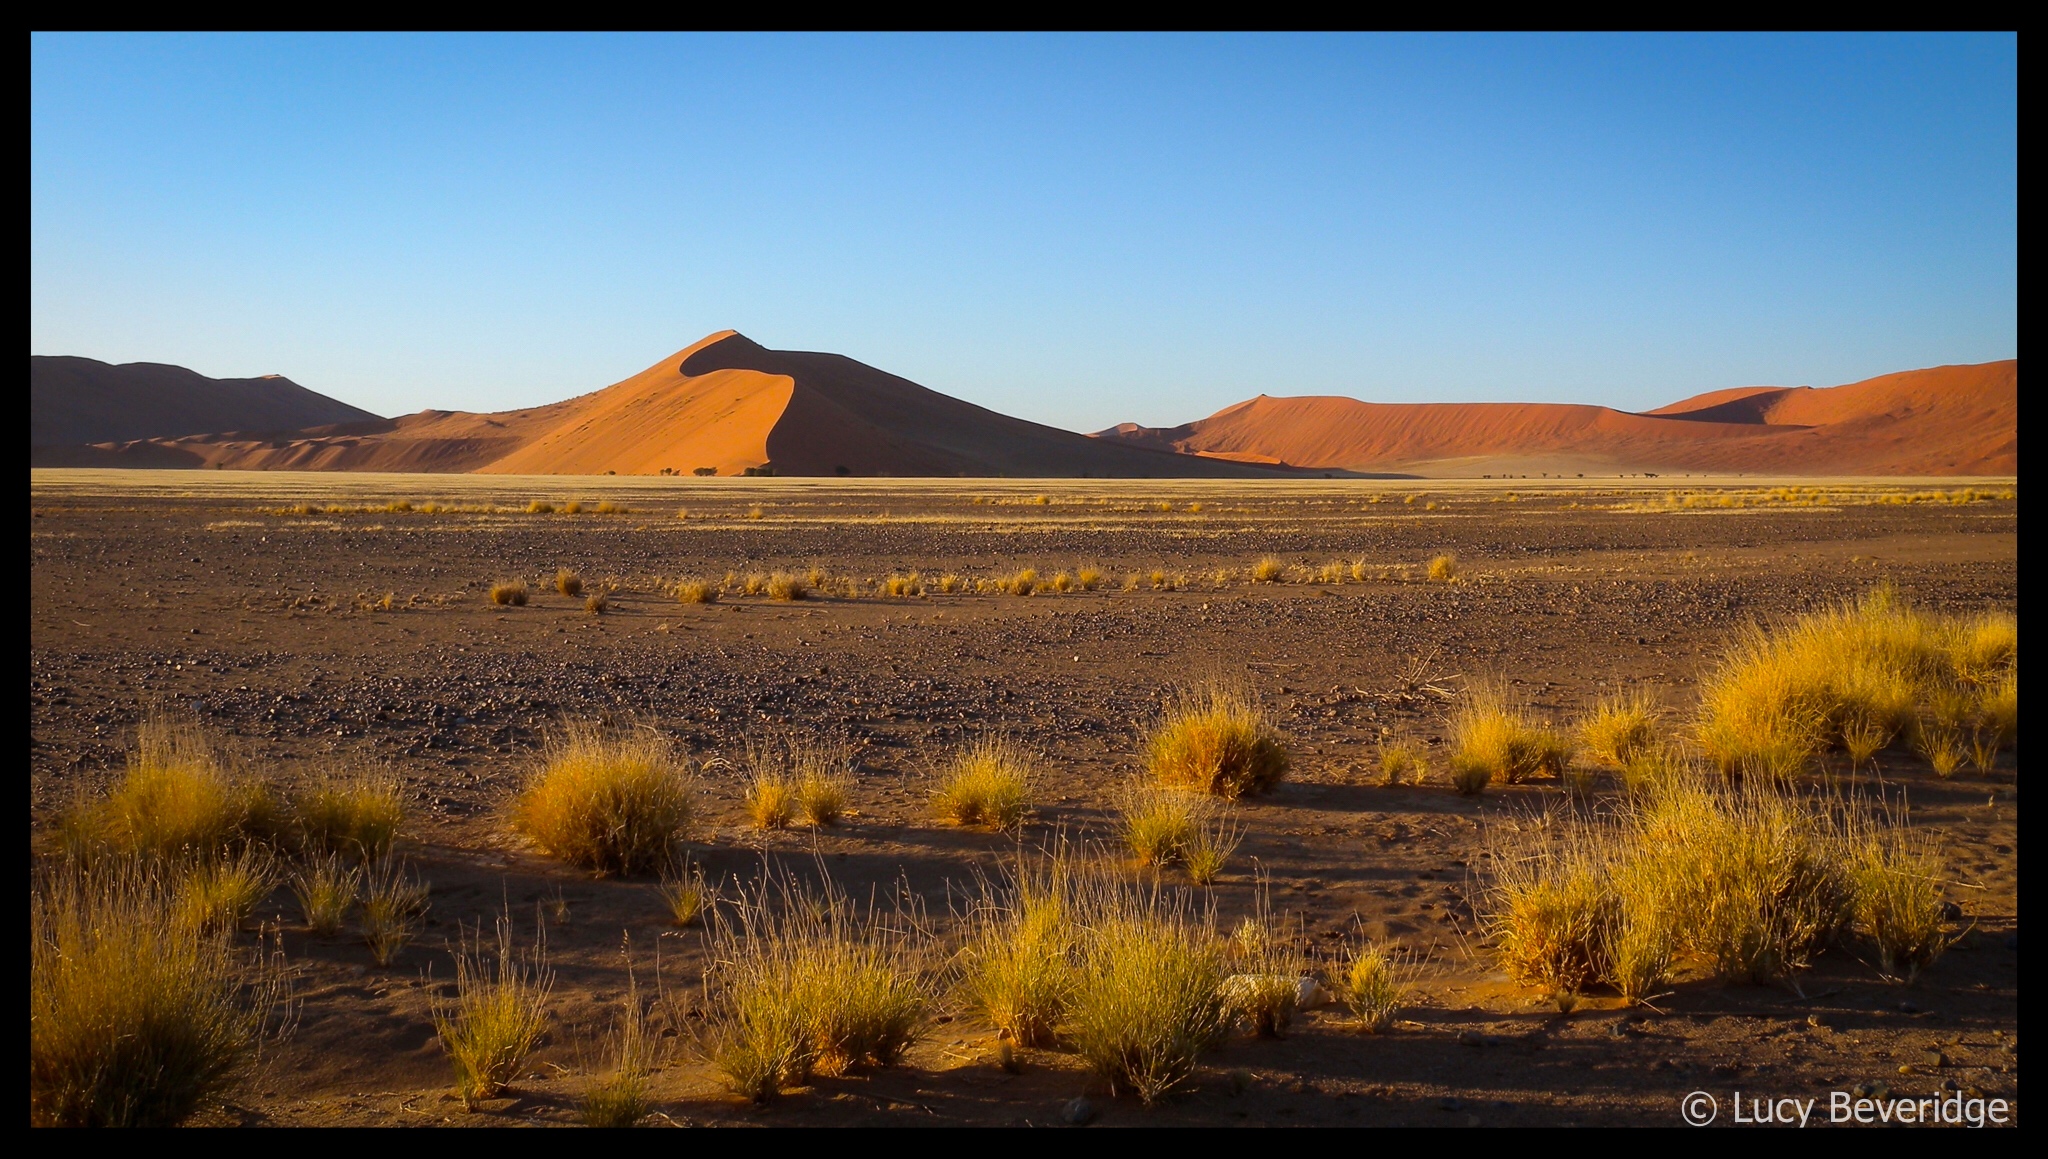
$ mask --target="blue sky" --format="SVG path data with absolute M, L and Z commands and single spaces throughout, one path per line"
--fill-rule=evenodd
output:
M 1916 366 L 2017 356 L 2016 37 L 1159 37 L 37 36 L 31 38 L 31 353 L 179 363 L 218 377 L 274 372 L 378 412 L 527 406 L 608 385 L 715 329 L 736 328 L 771 347 L 838 351 L 991 408 L 1074 429 L 1187 421 L 1254 394 L 1341 393 L 1378 401 L 1551 400 L 1646 408 L 1698 391 L 1754 382 L 1829 385 Z

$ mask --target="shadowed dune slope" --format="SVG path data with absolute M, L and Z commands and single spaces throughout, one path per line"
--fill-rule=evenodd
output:
M 1124 424 L 1096 436 L 1107 441 L 1309 468 L 1451 474 L 1530 469 L 1597 472 L 1674 470 L 1784 474 L 2015 474 L 2017 470 L 2017 362 L 2004 361 L 1905 372 L 1826 389 L 1753 387 L 1711 392 L 1642 414 L 1568 404 L 1375 404 L 1342 397 L 1255 398 L 1179 428 L 1148 428 Z
M 380 417 L 310 390 L 278 375 L 241 379 L 212 379 L 180 366 L 152 363 L 110 364 L 89 358 L 31 355 L 31 447 L 70 446 L 239 431 L 292 431 L 323 424 L 378 422 Z

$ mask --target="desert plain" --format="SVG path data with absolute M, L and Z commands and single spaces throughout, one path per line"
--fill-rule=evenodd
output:
M 1569 1009 L 1500 973 L 1482 905 L 1490 853 L 1516 833 L 1619 792 L 1612 769 L 1455 794 L 1440 774 L 1448 718 L 1473 682 L 1491 682 L 1560 727 L 1618 689 L 1649 693 L 1682 731 L 1705 675 L 1739 630 L 1854 600 L 1884 583 L 1934 613 L 2017 612 L 2017 497 L 2013 479 L 943 480 L 450 476 L 34 469 L 31 473 L 31 836 L 119 777 L 141 720 L 152 714 L 196 723 L 282 794 L 339 765 L 377 765 L 399 778 L 408 810 L 400 851 L 432 887 L 423 929 L 383 967 L 357 938 L 311 936 L 282 886 L 260 904 L 238 937 L 286 964 L 292 1016 L 248 1083 L 201 1122 L 282 1125 L 573 1124 L 631 980 L 666 1045 L 652 1083 L 653 1125 L 1674 1125 L 1693 1090 L 1826 1098 L 1831 1090 L 2017 1098 L 2017 750 L 1942 778 L 1905 746 L 1817 775 L 1887 807 L 1939 841 L 1954 944 L 1910 984 L 1889 980 L 1851 943 L 1779 985 L 1733 985 L 1683 973 L 1647 1006 L 1590 989 Z M 549 738 L 572 725 L 655 728 L 699 763 L 687 856 L 730 889 L 769 870 L 829 881 L 850 896 L 915 900 L 942 952 L 976 883 L 1060 841 L 1115 859 L 1118 791 L 1140 771 L 1145 735 L 1175 692 L 1213 679 L 1252 691 L 1286 739 L 1293 767 L 1278 788 L 1235 805 L 1244 838 L 1212 886 L 1139 868 L 1224 929 L 1263 907 L 1283 917 L 1318 970 L 1365 940 L 1401 947 L 1411 990 L 1392 1028 L 1364 1034 L 1333 1004 L 1303 1010 L 1282 1038 L 1233 1034 L 1157 1106 L 1110 1095 L 1065 1051 L 1000 1051 L 995 1032 L 937 983 L 919 1040 L 899 1064 L 826 1077 L 758 1106 L 729 1092 L 694 1040 L 707 948 L 702 929 L 673 927 L 653 877 L 596 876 L 541 855 L 507 821 Z M 556 980 L 545 1041 L 503 1096 L 465 1110 L 435 1030 L 434 1003 L 452 982 L 451 943 L 509 912 L 527 937 L 542 923 Z M 854 753 L 849 809 L 838 825 L 761 831 L 742 815 L 746 746 L 793 733 L 838 738 Z M 1016 833 L 959 828 L 933 815 L 932 774 L 949 750 L 988 733 L 1006 735 L 1033 754 L 1032 815 Z M 744 594 L 747 574 L 816 571 L 821 581 L 803 600 Z M 1380 754 L 1414 744 L 1436 772 L 1388 784 Z M 564 567 L 607 598 L 602 615 L 552 587 Z M 735 580 L 715 603 L 679 603 L 676 583 Z M 1028 567 L 1041 578 L 1030 596 L 973 589 Z M 492 603 L 489 588 L 518 579 L 532 590 L 523 607 Z M 881 584 L 916 574 L 918 595 L 889 596 Z M 1252 577 L 1267 556 L 1284 566 L 1270 583 Z

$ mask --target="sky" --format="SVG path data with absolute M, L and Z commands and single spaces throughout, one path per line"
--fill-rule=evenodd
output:
M 1700 391 L 1747 384 L 1838 384 L 1906 368 L 2017 357 L 2017 51 L 2016 36 L 643 36 L 33 35 L 31 39 L 30 353 L 178 363 L 215 377 L 276 373 L 374 412 L 513 409 L 601 388 L 727 327 L 771 347 L 839 352 L 989 408 L 1071 429 L 1186 422 L 1253 395 L 1343 394 L 1374 401 L 1565 401 L 1643 410 Z

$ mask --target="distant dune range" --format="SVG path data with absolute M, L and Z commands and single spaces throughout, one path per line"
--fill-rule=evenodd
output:
M 1121 426 L 1090 437 L 1004 416 L 838 355 L 769 350 L 724 330 L 611 387 L 545 406 L 497 413 L 427 411 L 387 420 L 277 378 L 211 380 L 179 367 L 31 356 L 32 465 L 567 474 L 738 473 L 770 467 L 778 476 L 1263 477 L 1330 472 L 1456 476 L 1517 473 L 1738 472 L 1757 474 L 2016 474 L 2017 361 L 1910 371 L 1834 388 L 1744 388 L 1713 392 L 1641 414 L 1567 404 L 1375 404 L 1342 397 L 1258 397 L 1179 428 Z
M 2010 360 L 1903 372 L 1831 388 L 1746 387 L 1707 393 L 1640 414 L 1587 405 L 1525 403 L 1375 404 L 1339 396 L 1257 397 L 1178 428 L 1147 428 L 1128 423 L 1097 434 L 1101 438 L 1207 456 L 1308 468 L 1445 476 L 1536 472 L 1605 474 L 1648 471 L 1772 474 L 2012 475 L 2017 473 L 2017 361 Z

